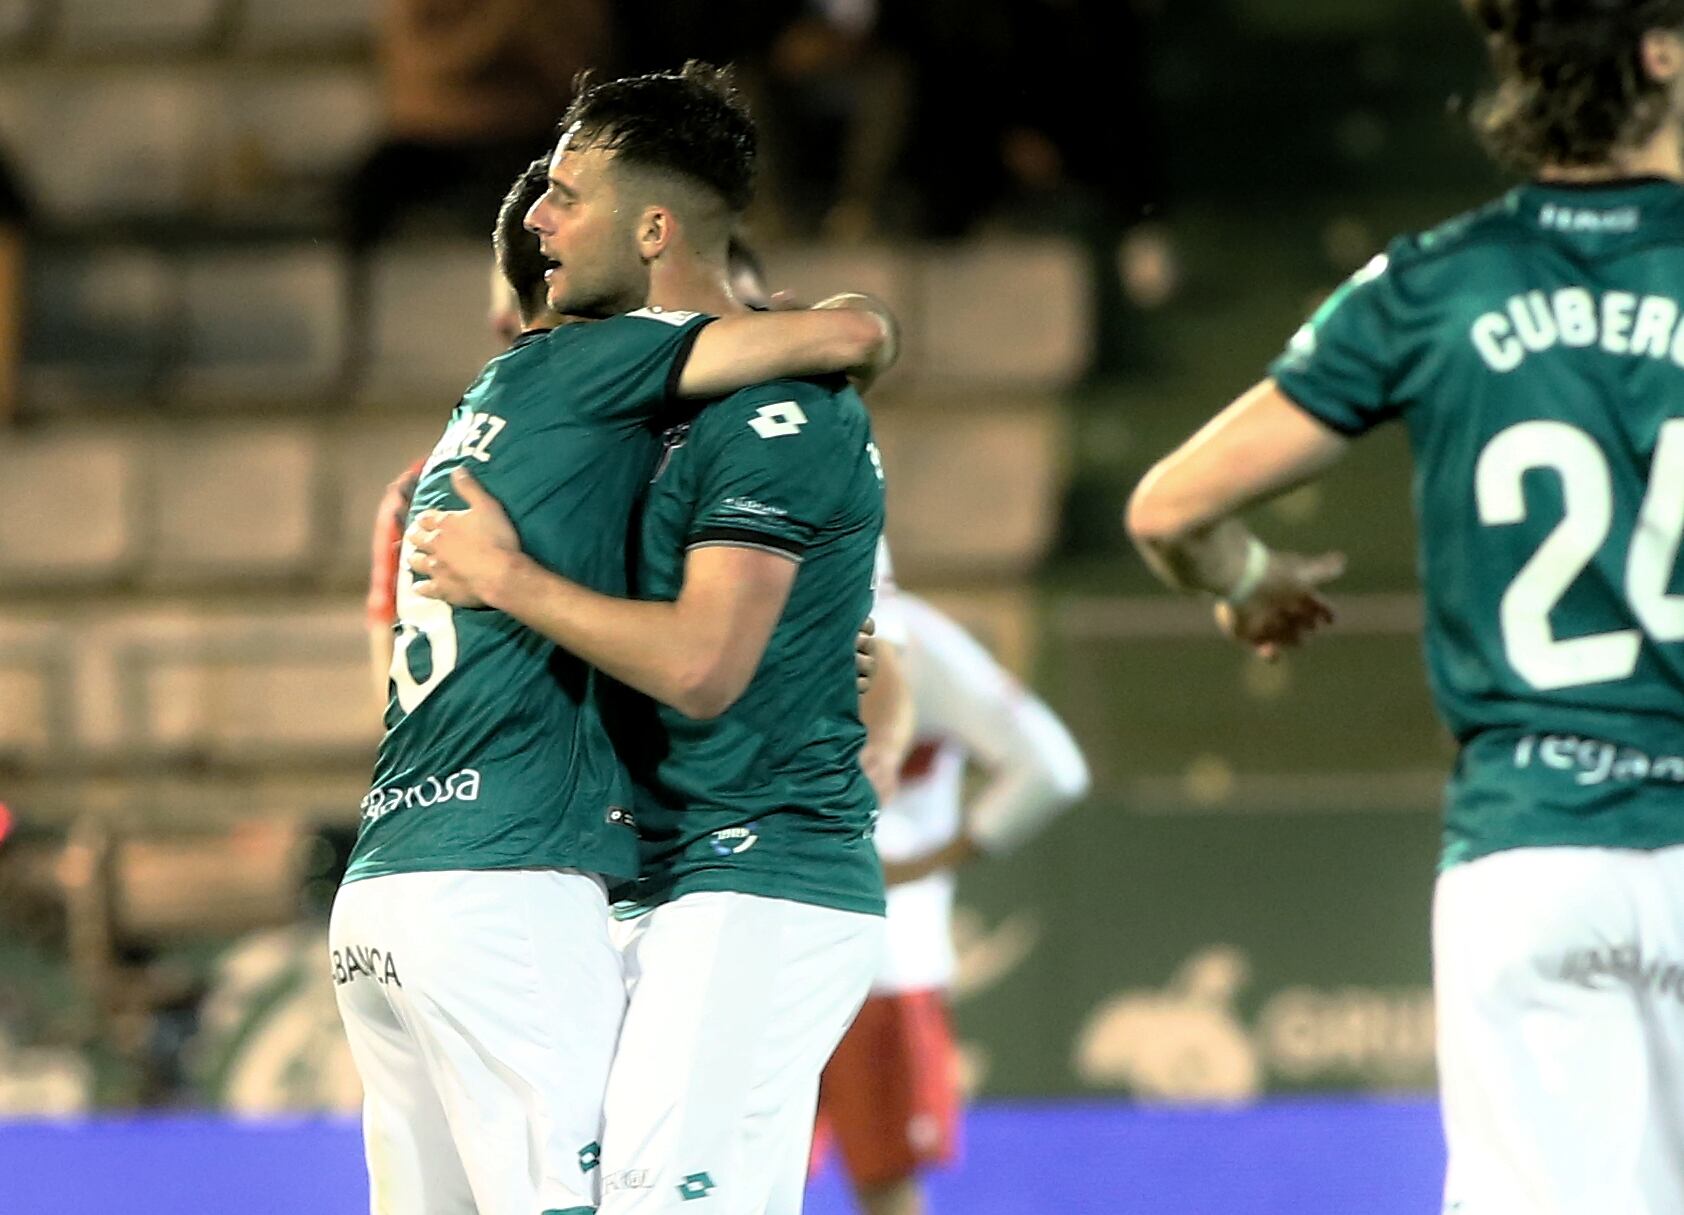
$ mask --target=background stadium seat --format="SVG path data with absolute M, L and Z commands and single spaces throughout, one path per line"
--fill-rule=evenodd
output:
M 183 50 L 203 45 L 214 35 L 227 0 L 59 0 L 55 34 L 58 45 L 69 52 L 90 52 Z
M 246 0 L 240 11 L 235 40 L 242 48 L 260 52 L 289 52 L 360 47 L 371 41 L 377 6 L 375 0 Z
M 899 402 L 876 413 L 874 426 L 887 473 L 889 533 L 900 575 L 912 584 L 924 579 L 1007 575 L 1027 572 L 1044 554 L 1054 531 L 1066 432 L 1061 409 L 1049 401 L 1001 399 L 979 402 L 966 399 L 943 408 Z
M 427 455 L 442 433 L 450 406 L 442 402 L 434 410 L 366 415 L 350 419 L 326 442 L 325 461 L 337 505 L 332 572 L 336 582 L 353 589 L 366 585 L 369 571 L 371 531 L 374 513 L 387 484 L 415 460 Z
M 44 11 L 41 0 L 0 0 L 0 51 L 9 51 L 29 41 L 38 31 Z
M 66 68 L 34 64 L 8 67 L 0 78 L 0 141 L 15 154 L 17 169 L 45 214 L 61 222 L 79 223 L 120 219 L 157 219 L 180 214 L 203 189 L 196 176 L 207 138 L 209 96 L 188 76 L 129 65 Z
M 150 249 L 129 245 L 47 246 L 32 251 L 29 266 L 31 308 L 26 329 L 26 361 L 34 398 L 51 405 L 74 405 L 88 396 L 132 399 L 152 386 L 161 370 L 178 301 L 178 287 L 164 258 Z
M 74 585 L 113 580 L 129 570 L 137 551 L 137 514 L 140 488 L 136 457 L 140 445 L 134 434 L 109 427 L 94 429 L 76 428 L 37 437 L 17 437 L 0 448 L 0 518 L 8 522 L 0 531 L 0 585 Z
M 154 547 L 147 568 L 149 582 L 239 580 L 314 571 L 318 556 L 314 539 L 316 484 L 316 445 L 303 425 L 204 428 L 182 424 L 156 427 L 148 443 L 149 483 L 155 508 Z
M 328 219 L 340 184 L 378 135 L 379 117 L 375 83 L 366 69 L 353 65 L 301 69 L 237 68 L 221 80 L 221 101 L 216 112 L 217 214 L 246 227 L 285 224 L 301 213 Z
M 338 256 L 307 245 L 200 255 L 188 260 L 183 273 L 184 309 L 181 343 L 182 361 L 176 384 L 189 395 L 265 399 L 321 395 L 338 380 L 344 355 L 345 309 L 343 274 Z
M 1069 385 L 1085 371 L 1092 356 L 1094 325 L 1087 266 L 1078 248 L 1061 240 L 997 240 L 931 251 L 920 258 L 916 310 L 920 379 L 934 384 L 988 384 L 996 387 L 1053 388 Z
M 354 609 L 295 607 L 277 611 L 203 614 L 186 635 L 138 635 L 123 650 L 121 677 L 138 712 L 130 723 L 130 742 L 166 752 L 187 750 L 214 759 L 269 758 L 351 748 L 365 755 L 376 736 L 378 717 L 371 690 L 361 616 Z
M 71 660 L 68 636 L 44 622 L 13 618 L 0 622 L 0 764 L 45 758 L 68 742 L 71 716 L 69 707 Z
M 491 259 L 489 240 L 396 245 L 378 251 L 372 270 L 368 307 L 368 367 L 363 396 L 424 410 L 448 409 L 499 346 L 484 322 L 489 299 Z

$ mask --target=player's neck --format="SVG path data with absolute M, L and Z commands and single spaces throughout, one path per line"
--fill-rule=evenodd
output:
M 1677 131 L 1665 128 L 1640 147 L 1617 151 L 1605 161 L 1595 165 L 1546 165 L 1539 171 L 1538 180 L 1548 182 L 1590 183 L 1635 178 L 1662 178 L 1684 183 L 1684 148 Z
M 661 259 L 656 265 L 651 277 L 649 304 L 664 309 L 720 315 L 745 311 L 744 306 L 737 302 L 730 291 L 724 265 L 688 257 L 680 259 Z

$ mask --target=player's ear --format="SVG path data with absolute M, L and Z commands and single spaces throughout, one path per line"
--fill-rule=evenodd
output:
M 661 205 L 651 205 L 644 208 L 636 230 L 636 235 L 640 256 L 646 261 L 655 260 L 676 240 L 676 220 L 672 211 Z

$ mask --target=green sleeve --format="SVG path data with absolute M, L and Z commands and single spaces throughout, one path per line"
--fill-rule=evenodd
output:
M 771 549 L 799 561 L 820 528 L 832 518 L 847 477 L 859 454 L 853 447 L 864 442 L 847 420 L 836 394 L 816 384 L 796 381 L 777 381 L 744 390 L 708 407 L 698 420 L 704 458 L 686 548 L 720 544 Z
M 661 415 L 676 398 L 678 383 L 698 335 L 715 317 L 689 312 L 666 311 L 650 308 L 591 323 L 563 326 L 551 348 L 556 370 L 580 414 L 602 421 L 644 421 Z
M 1294 336 L 1286 350 L 1270 365 L 1270 372 L 1283 393 L 1308 413 L 1336 431 L 1355 437 L 1397 414 L 1390 390 L 1396 373 L 1395 328 L 1390 319 L 1392 288 L 1389 259 L 1381 254 L 1337 289 Z

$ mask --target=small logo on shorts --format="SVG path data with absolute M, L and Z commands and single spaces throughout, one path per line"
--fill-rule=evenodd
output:
M 614 1174 L 607 1175 L 603 1178 L 602 1187 L 604 1195 L 618 1191 L 651 1188 L 654 1184 L 653 1172 L 648 1169 L 626 1169 Z
M 635 830 L 636 824 L 631 809 L 618 805 L 612 805 L 607 809 L 605 820 L 609 825 L 624 826 Z
M 682 1199 L 688 1201 L 707 1198 L 716 1185 L 706 1171 L 689 1175 L 676 1187 Z
M 726 828 L 712 833 L 712 848 L 717 855 L 724 856 L 739 854 L 748 850 L 758 842 L 758 823 L 754 822 L 742 827 Z
M 578 1153 L 579 1166 L 583 1172 L 589 1172 L 597 1168 L 600 1160 L 600 1142 L 593 1141 L 580 1149 Z

